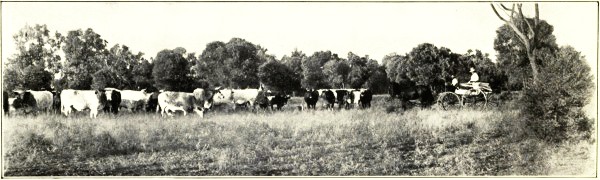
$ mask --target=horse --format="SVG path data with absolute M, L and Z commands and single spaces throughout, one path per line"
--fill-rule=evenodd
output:
M 433 94 L 431 90 L 428 86 L 420 85 L 416 85 L 413 81 L 404 80 L 406 81 L 395 82 L 391 82 L 390 90 L 389 91 L 391 99 L 397 98 L 400 99 L 401 105 L 402 108 L 406 109 L 408 103 L 412 100 L 418 100 L 421 107 L 421 109 L 431 106 L 435 101 Z

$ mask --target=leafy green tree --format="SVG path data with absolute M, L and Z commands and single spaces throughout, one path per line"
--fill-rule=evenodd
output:
M 212 42 L 208 44 L 192 68 L 193 69 L 192 76 L 198 79 L 206 81 L 212 85 L 238 88 L 257 87 L 259 86 L 258 67 L 268 60 L 275 58 L 266 54 L 267 49 L 266 49 L 240 38 L 232 38 L 229 42 L 225 43 L 218 41 Z
M 378 66 L 371 74 L 366 82 L 364 86 L 372 91 L 372 92 L 377 94 L 386 93 L 388 89 L 389 85 L 389 81 L 387 77 L 386 70 L 387 69 L 383 66 Z
M 328 82 L 329 82 L 331 87 L 340 88 L 344 88 L 349 85 L 348 84 L 349 80 L 348 79 L 351 69 L 350 65 L 348 61 L 343 59 L 339 59 L 341 60 L 331 60 L 326 63 L 323 67 L 323 71 L 327 78 Z
M 153 79 L 152 73 L 153 67 L 153 63 L 151 63 L 147 60 L 142 58 L 139 64 L 139 65 L 133 67 L 132 72 L 133 81 L 135 84 L 136 89 L 147 89 L 153 87 L 154 80 Z
M 404 74 L 412 81 L 414 81 L 418 85 L 432 85 L 440 75 L 441 69 L 439 66 L 440 59 L 439 54 L 439 49 L 435 45 L 427 43 L 423 43 L 412 49 L 409 55 L 408 59 L 399 62 L 397 69 L 397 74 L 400 75 Z
M 348 83 L 351 88 L 361 88 L 364 83 L 365 83 L 369 76 L 369 68 L 368 66 L 369 60 L 368 56 L 364 57 L 361 57 L 349 51 L 348 56 L 348 60 L 350 63 L 350 70 L 348 74 Z M 377 66 L 377 64 L 375 61 L 375 66 Z
M 382 60 L 385 67 L 387 76 L 390 81 L 395 82 L 399 82 L 401 79 L 401 74 L 397 73 L 400 72 L 397 70 L 401 67 L 399 67 L 403 61 L 407 61 L 408 57 L 408 54 L 404 55 L 400 55 L 394 53 L 384 56 L 383 60 Z
M 492 3 L 492 9 L 499 19 L 505 22 L 505 24 L 498 32 L 499 35 L 510 37 L 503 40 L 496 40 L 495 46 L 502 45 L 515 45 L 512 43 L 518 43 L 518 51 L 514 54 L 522 56 L 513 60 L 518 62 L 514 64 L 521 68 L 523 63 L 528 63 L 530 67 L 530 73 L 533 79 L 537 79 L 539 72 L 539 67 L 543 60 L 535 57 L 542 54 L 552 53 L 557 50 L 557 46 L 555 44 L 555 39 L 552 33 L 553 30 L 551 26 L 539 19 L 539 11 L 537 3 L 535 5 L 535 14 L 533 18 L 528 18 L 523 15 L 522 8 L 522 4 L 518 3 L 519 4 L 513 4 L 512 8 L 508 8 L 501 4 L 500 5 L 506 14 L 511 16 L 505 18 L 500 15 Z M 500 49 L 502 48 L 495 47 L 495 49 Z M 525 56 L 523 56 L 523 51 Z
M 37 90 L 49 90 L 51 89 L 50 84 L 52 81 L 53 77 L 52 73 L 49 72 L 43 69 L 43 67 L 39 66 L 27 66 L 23 71 L 23 85 L 26 89 Z
M 24 26 L 19 32 L 13 36 L 17 49 L 17 53 L 7 59 L 3 72 L 4 89 L 10 91 L 16 88 L 38 90 L 45 89 L 50 90 L 53 74 L 59 72 L 61 59 L 57 52 L 60 48 L 62 37 L 60 33 L 51 34 L 46 25 L 41 25 L 37 24 L 34 26 Z
M 134 55 L 127 46 L 123 45 L 115 44 L 109 51 L 109 53 L 106 59 L 106 66 L 113 69 L 109 72 L 115 73 L 115 82 L 113 87 L 121 89 L 137 89 L 132 72 L 134 68 L 140 65 L 143 53 L 139 52 L 138 54 Z
M 93 77 L 93 82 L 91 86 L 92 89 L 103 89 L 108 87 L 117 88 L 122 88 L 121 80 L 117 75 L 117 74 L 113 69 L 106 67 L 94 73 L 92 77 Z
M 286 56 L 282 57 L 282 63 L 291 69 L 294 73 L 294 75 L 300 79 L 302 79 L 302 61 L 308 57 L 301 51 L 298 51 L 296 48 L 291 54 L 291 56 L 284 55 Z
M 269 61 L 260 66 L 258 75 L 260 79 L 260 81 L 264 84 L 270 89 L 277 91 L 291 91 L 300 89 L 300 84 L 299 79 L 295 78 L 293 73 L 291 69 L 280 62 L 276 60 L 269 60 Z
M 522 118 L 526 120 L 526 124 L 539 138 L 553 142 L 559 142 L 573 138 L 582 132 L 589 134 L 591 132 L 593 120 L 588 119 L 581 108 L 590 102 L 594 86 L 593 79 L 590 68 L 581 54 L 572 47 L 567 46 L 560 48 L 556 55 L 549 54 L 545 55 L 546 62 L 545 66 L 540 69 L 539 80 L 545 83 L 526 83 L 524 90 L 524 95 L 521 101 L 523 105 L 521 112 Z
M 288 68 L 292 70 L 292 75 L 293 81 L 291 82 L 298 83 L 292 87 L 298 87 L 295 89 L 293 89 L 293 91 L 298 92 L 302 91 L 302 87 L 301 82 L 304 77 L 303 76 L 302 62 L 308 57 L 301 51 L 300 51 L 296 49 L 291 53 L 291 56 L 284 55 L 284 57 L 282 57 L 282 64 L 286 65 Z
M 92 84 L 93 77 L 92 76 L 95 72 L 103 68 L 109 52 L 105 49 L 106 47 L 107 41 L 103 40 L 100 35 L 96 33 L 89 27 L 86 31 L 78 30 L 69 31 L 64 43 L 63 50 L 65 54 L 66 58 L 63 69 L 67 84 L 67 88 L 78 89 L 90 89 Z
M 261 49 L 261 48 L 243 39 L 239 38 L 233 38 L 225 45 L 230 58 L 226 59 L 225 63 L 227 67 L 231 68 L 229 75 L 231 77 L 230 84 L 234 87 L 238 88 L 259 87 L 258 68 L 261 64 L 265 62 L 265 59 L 259 58 L 257 54 Z
M 520 90 L 523 86 L 523 82 L 532 77 L 532 70 L 527 49 L 524 44 L 520 41 L 518 36 L 509 25 L 502 25 L 496 32 L 497 36 L 494 42 L 494 48 L 498 53 L 496 60 L 500 69 L 508 76 L 507 86 L 512 90 Z M 555 54 L 559 48 L 555 41 L 557 40 L 553 34 L 553 26 L 549 25 L 545 20 L 540 20 L 537 30 L 535 52 L 532 57 L 536 59 L 536 66 L 543 66 L 544 59 L 539 55 L 548 54 Z M 523 21 L 520 26 L 526 26 Z M 529 21 L 533 21 L 532 19 L 528 19 Z
M 189 81 L 187 74 L 189 73 L 187 67 L 188 67 L 188 63 L 181 53 L 173 50 L 166 49 L 159 52 L 156 57 L 152 71 L 152 73 L 154 80 L 156 88 L 172 91 L 184 91 L 188 88 L 187 84 Z
M 330 51 L 320 51 L 314 53 L 309 57 L 302 62 L 303 78 L 301 81 L 302 88 L 312 88 L 316 89 L 325 88 L 331 88 L 329 82 L 327 82 L 327 78 L 322 69 L 324 64 L 328 61 L 333 58 L 333 57 Z
M 206 80 L 212 85 L 217 86 L 221 86 L 230 87 L 231 79 L 229 75 L 230 69 L 225 63 L 229 58 L 230 60 L 230 55 L 228 54 L 226 44 L 220 41 L 213 41 L 215 42 L 208 43 L 202 53 L 199 57 L 197 62 L 193 65 L 194 77 L 197 79 Z

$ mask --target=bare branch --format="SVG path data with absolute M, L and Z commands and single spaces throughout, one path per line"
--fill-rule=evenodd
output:
M 512 6 L 511 16 L 510 16 L 512 20 L 514 18 L 514 14 L 515 10 L 514 12 L 515 6 L 514 2 Z
M 512 10 L 507 8 L 502 4 L 500 4 L 502 8 L 505 8 L 503 9 L 509 11 Z M 514 8 L 513 9 L 514 11 Z
M 504 19 L 504 18 L 500 16 L 493 4 L 492 3 L 490 4 L 494 12 L 499 18 L 501 20 L 508 23 L 508 21 Z
M 530 44 L 529 40 L 525 34 L 519 30 L 517 26 L 513 23 L 507 23 L 513 30 L 518 36 L 522 43 L 525 45 L 526 49 L 528 49 L 530 48 Z
M 534 21 L 536 28 L 539 23 L 539 12 L 538 5 L 539 4 L 535 3 L 535 17 Z
M 525 16 L 523 15 L 522 10 L 522 4 L 518 4 L 518 8 L 519 14 L 521 19 L 526 22 L 527 26 L 527 29 L 526 29 L 528 33 L 527 36 L 528 39 L 534 39 L 535 35 L 534 28 Z M 525 29 L 524 30 L 525 32 Z

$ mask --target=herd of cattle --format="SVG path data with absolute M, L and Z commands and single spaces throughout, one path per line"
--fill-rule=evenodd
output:
M 12 112 L 21 112 L 25 114 L 36 114 L 40 112 L 48 112 L 61 113 L 68 116 L 74 112 L 89 109 L 91 118 L 96 118 L 100 111 L 117 114 L 121 109 L 133 112 L 141 111 L 160 112 L 162 116 L 173 116 L 173 112 L 181 112 L 185 115 L 193 112 L 202 117 L 204 112 L 218 106 L 230 107 L 234 110 L 241 105 L 254 109 L 258 106 L 264 109 L 275 106 L 278 111 L 287 103 L 291 96 L 283 93 L 260 89 L 225 89 L 221 88 L 209 89 L 196 89 L 192 92 L 157 91 L 153 92 L 129 90 L 121 90 L 113 88 L 107 88 L 100 90 L 77 90 L 67 89 L 60 91 L 43 91 L 21 90 L 12 91 L 14 98 L 9 98 L 9 92 L 3 91 L 3 109 L 5 114 Z M 369 89 L 324 89 L 320 90 L 310 89 L 303 95 L 307 106 L 298 106 L 302 109 L 307 108 L 316 109 L 317 102 L 321 99 L 325 108 L 333 110 L 335 103 L 340 108 L 350 108 L 354 106 L 365 108 L 370 107 L 373 94 Z

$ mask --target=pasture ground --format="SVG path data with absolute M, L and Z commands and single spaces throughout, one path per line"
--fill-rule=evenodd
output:
M 507 106 L 494 107 L 483 110 L 464 109 L 449 111 L 414 108 L 410 110 L 389 112 L 391 102 L 386 101 L 384 96 L 376 96 L 371 109 L 298 111 L 297 106 L 303 102 L 302 98 L 293 98 L 282 112 L 260 111 L 256 113 L 245 111 L 230 112 L 217 111 L 207 113 L 203 120 L 193 116 L 162 118 L 156 114 L 143 113 L 139 114 L 123 113 L 116 116 L 101 113 L 97 119 L 90 119 L 84 112 L 70 118 L 52 114 L 33 116 L 6 116 L 2 117 L 3 159 L 3 176 L 189 176 L 266 176 L 273 175 L 296 176 L 345 176 L 352 175 L 367 176 L 371 175 L 392 176 L 527 176 L 531 175 L 554 176 L 596 176 L 596 137 L 558 144 L 549 144 L 531 137 L 523 127 L 523 122 L 517 118 L 517 111 Z

